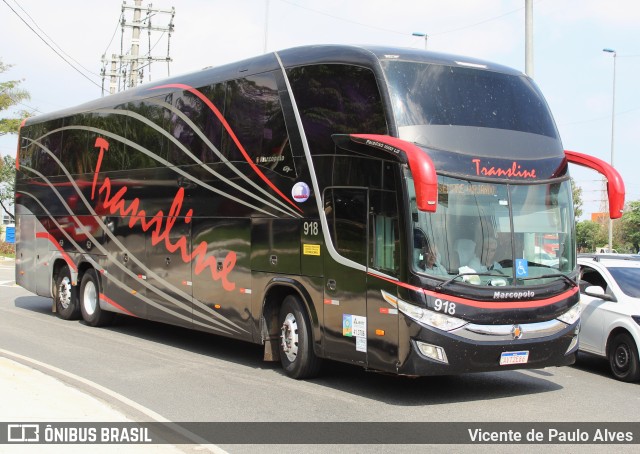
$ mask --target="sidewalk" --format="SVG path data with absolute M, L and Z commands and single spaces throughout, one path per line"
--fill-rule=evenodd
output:
M 11 423 L 52 422 L 135 422 L 104 402 L 77 390 L 54 378 L 10 359 L 0 356 L 0 421 Z M 54 445 L 40 444 L 34 445 L 9 444 L 0 446 L 0 453 L 29 453 L 33 452 L 58 453 L 85 453 L 89 451 L 96 453 L 105 453 L 117 450 L 119 454 L 130 453 L 153 453 L 166 454 L 193 451 L 192 447 L 185 446 L 183 450 L 171 445 L 151 445 L 63 444 Z

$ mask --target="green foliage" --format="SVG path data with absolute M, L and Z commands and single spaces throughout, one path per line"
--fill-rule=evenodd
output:
M 15 163 L 15 159 L 9 155 L 4 155 L 0 161 L 0 205 L 9 216 L 15 221 L 15 218 L 9 209 L 9 205 L 14 203 L 15 191 L 15 176 L 16 172 Z
M 583 212 L 582 207 L 583 203 L 582 198 L 582 188 L 576 184 L 572 177 L 571 182 L 572 193 L 574 208 L 574 214 L 576 221 L 581 217 Z
M 594 252 L 598 246 L 604 245 L 607 241 L 607 231 L 605 226 L 596 222 L 590 221 L 581 221 L 576 224 L 576 241 L 578 249 L 583 252 Z
M 7 81 L 0 81 L 0 113 L 25 100 L 31 99 L 28 92 L 19 88 L 22 80 L 9 80 Z M 19 111 L 19 118 L 10 118 L 0 117 L 0 135 L 11 133 L 17 133 L 22 119 L 28 117 L 28 113 L 24 111 Z M 0 74 L 10 69 L 12 65 L 6 65 L 0 59 Z
M 626 244 L 627 242 L 632 248 L 633 252 L 640 250 L 640 201 L 632 201 L 627 206 L 621 220 L 621 233 Z
M 13 244 L 8 243 L 4 242 L 0 242 L 0 256 L 9 257 L 15 257 L 15 245 Z

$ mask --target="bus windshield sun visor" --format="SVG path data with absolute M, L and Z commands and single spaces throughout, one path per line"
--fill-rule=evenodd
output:
M 625 192 L 625 188 L 623 180 L 618 171 L 606 162 L 595 157 L 583 154 L 575 151 L 565 150 L 565 154 L 569 162 L 575 164 L 580 165 L 595 170 L 607 178 L 607 187 L 610 216 L 611 219 L 617 219 L 621 217 L 624 206 Z
M 381 152 L 404 164 L 408 164 L 415 183 L 416 201 L 417 207 L 420 211 L 429 212 L 435 212 L 437 207 L 438 191 L 437 176 L 434 164 L 426 152 L 414 144 L 397 138 L 385 135 L 363 134 L 333 134 L 332 138 L 337 147 L 360 154 L 380 158 Z

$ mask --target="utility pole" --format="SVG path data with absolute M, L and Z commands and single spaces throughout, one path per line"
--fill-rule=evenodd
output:
M 175 8 L 167 9 L 153 8 L 153 4 L 148 4 L 146 8 L 142 6 L 142 0 L 134 0 L 134 6 L 129 6 L 124 0 L 121 11 L 121 32 L 120 55 L 112 54 L 110 61 L 103 54 L 102 61 L 103 65 L 102 74 L 104 87 L 104 79 L 107 75 L 106 65 L 111 64 L 109 91 L 111 95 L 117 90 L 136 87 L 143 78 L 143 72 L 146 68 L 151 81 L 150 70 L 152 62 L 167 62 L 167 76 L 169 76 L 171 59 L 170 54 L 170 41 L 174 28 Z M 163 34 L 155 41 L 157 45 L 167 34 L 167 52 L 165 57 L 152 56 L 151 52 L 156 45 L 152 45 L 152 32 L 159 32 Z M 128 27 L 132 29 L 130 48 L 128 55 L 124 53 L 125 45 L 125 31 Z M 141 49 L 141 43 L 140 39 L 142 30 L 146 30 L 148 35 L 148 48 L 146 54 Z M 168 15 L 169 17 L 167 25 L 156 25 L 157 18 L 162 15 Z M 127 14 L 133 12 L 132 20 L 127 20 Z
M 133 87 L 137 86 L 139 54 L 140 21 L 142 0 L 135 0 L 134 12 L 133 17 L 133 21 L 130 25 L 133 31 L 132 36 L 130 56 L 131 56 L 131 61 L 129 79 L 130 77 L 129 86 Z M 123 4 L 123 10 L 126 8 Z
M 533 0 L 525 0 L 525 74 L 532 78 L 534 77 L 533 47 Z

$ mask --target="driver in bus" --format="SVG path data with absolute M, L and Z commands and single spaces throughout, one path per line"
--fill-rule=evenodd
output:
M 444 267 L 438 261 L 438 256 L 437 249 L 425 246 L 422 251 L 420 260 L 418 266 L 422 269 L 429 274 L 446 276 L 448 273 Z

